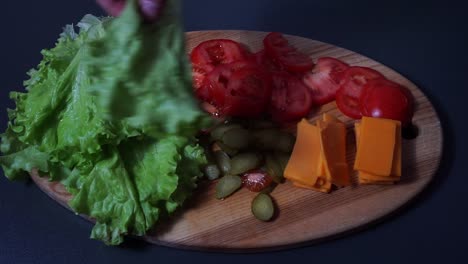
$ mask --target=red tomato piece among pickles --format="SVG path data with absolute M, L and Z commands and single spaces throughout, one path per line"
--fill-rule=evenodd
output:
M 336 102 L 337 106 L 342 113 L 352 118 L 356 119 L 360 119 L 362 116 L 359 102 L 362 92 L 364 86 L 368 81 L 376 79 L 385 79 L 385 77 L 380 73 L 370 68 L 364 67 L 353 66 L 348 68 L 345 72 L 339 89 L 336 95 Z
M 295 73 L 300 72 L 300 73 L 308 71 L 312 69 L 314 65 L 312 59 L 307 55 L 303 53 L 289 43 L 287 39 L 280 33 L 276 32 L 272 32 L 267 35 L 264 39 L 264 45 L 266 53 L 273 61 L 288 71 Z
M 367 82 L 364 86 L 360 101 L 361 111 L 364 116 L 391 119 L 401 121 L 404 126 L 410 124 L 413 116 L 413 112 L 414 104 L 412 94 L 406 87 L 386 79 L 375 79 Z
M 271 96 L 270 111 L 272 119 L 278 122 L 285 122 L 296 121 L 308 115 L 312 106 L 311 96 L 307 88 L 301 80 L 290 74 L 283 72 L 279 72 L 272 75 L 273 85 Z
M 261 191 L 272 184 L 273 180 L 273 178 L 264 171 L 262 170 L 254 170 L 244 174 L 242 177 L 242 183 L 244 187 L 253 192 L 259 192 Z
M 336 93 L 339 88 L 344 76 L 345 71 L 349 68 L 349 65 L 337 59 L 329 57 L 323 57 L 318 59 L 317 63 L 314 68 L 312 72 L 306 74 L 303 79 L 304 82 L 310 91 L 312 100 L 314 104 L 321 105 L 331 102 L 335 99 Z

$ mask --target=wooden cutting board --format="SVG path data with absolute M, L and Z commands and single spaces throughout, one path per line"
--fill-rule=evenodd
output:
M 350 64 L 374 68 L 382 73 L 389 79 L 408 87 L 414 95 L 416 102 L 416 109 L 413 122 L 420 132 L 415 139 L 403 141 L 403 170 L 401 182 L 393 186 L 360 186 L 356 184 L 325 194 L 293 187 L 290 183 L 281 184 L 272 194 L 280 212 L 274 221 L 265 223 L 257 220 L 251 214 L 250 205 L 255 194 L 244 189 L 223 201 L 214 199 L 214 183 L 204 183 L 200 185 L 190 202 L 171 219 L 158 225 L 152 233 L 143 239 L 155 244 L 194 249 L 239 251 L 248 250 L 263 250 L 283 248 L 310 242 L 314 242 L 352 231 L 378 220 L 399 208 L 421 192 L 433 177 L 438 167 L 442 152 L 442 133 L 439 119 L 428 98 L 411 82 L 401 75 L 380 63 L 348 50 L 314 40 L 292 36 L 286 36 L 292 44 L 315 59 L 320 57 L 329 56 L 337 58 Z M 188 51 L 204 40 L 216 38 L 227 38 L 246 44 L 253 51 L 261 50 L 263 38 L 267 33 L 247 31 L 202 31 L 187 33 Z M 353 131 L 353 121 L 341 114 L 333 101 L 311 114 L 311 120 L 318 118 L 322 112 L 328 112 L 337 116 L 348 124 L 348 164 L 354 163 L 355 143 Z M 70 196 L 60 184 L 49 182 L 32 173 L 32 178 L 44 192 L 66 207 Z M 356 183 L 356 173 L 352 179 Z

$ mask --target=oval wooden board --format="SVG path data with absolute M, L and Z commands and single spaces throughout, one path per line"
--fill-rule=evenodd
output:
M 243 189 L 224 201 L 214 199 L 214 183 L 204 183 L 199 187 L 190 202 L 171 219 L 158 225 L 144 240 L 156 244 L 195 249 L 240 251 L 247 250 L 264 250 L 281 248 L 319 240 L 347 232 L 375 221 L 396 210 L 418 194 L 430 181 L 438 167 L 442 152 L 442 133 L 439 119 L 429 100 L 414 84 L 398 73 L 375 61 L 351 51 L 321 42 L 294 36 L 286 36 L 292 44 L 315 59 L 326 56 L 334 57 L 353 65 L 366 66 L 376 69 L 392 80 L 404 85 L 410 89 L 416 100 L 414 123 L 419 129 L 419 135 L 415 140 L 403 140 L 403 174 L 401 182 L 392 186 L 360 186 L 356 184 L 356 173 L 353 174 L 353 186 L 335 190 L 330 195 L 293 187 L 290 183 L 281 184 L 272 194 L 280 212 L 274 221 L 265 223 L 254 219 L 250 210 L 250 204 L 255 194 Z M 241 31 L 204 31 L 187 33 L 188 51 L 204 40 L 216 38 L 227 38 L 244 43 L 254 51 L 261 49 L 264 32 Z M 348 124 L 348 160 L 350 165 L 354 163 L 355 144 L 354 135 L 352 131 L 353 121 L 340 114 L 334 102 L 322 107 L 311 115 L 311 120 L 318 118 L 322 112 L 330 112 Z M 33 173 L 32 177 L 39 187 L 55 200 L 66 207 L 70 196 L 60 184 L 49 182 Z

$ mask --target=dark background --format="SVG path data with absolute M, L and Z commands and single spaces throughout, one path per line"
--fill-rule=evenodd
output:
M 466 252 L 468 248 L 467 149 L 468 126 L 466 117 L 468 108 L 467 77 L 468 17 L 461 1 L 412 1 L 316 0 L 306 1 L 240 0 L 234 1 L 186 0 L 184 6 L 186 30 L 226 29 L 244 29 L 268 31 L 279 31 L 311 38 L 341 46 L 372 58 L 400 72 L 419 86 L 434 103 L 442 121 L 444 132 L 444 154 L 441 166 L 435 180 L 421 196 L 395 216 L 362 232 L 317 245 L 261 254 L 230 254 L 189 251 L 147 245 L 143 243 L 131 242 L 122 247 L 109 247 L 88 238 L 92 225 L 52 202 L 32 184 L 11 183 L 0 175 L 0 263 L 131 263 L 170 262 L 221 263 L 258 262 L 275 263 L 296 262 L 321 263 L 357 261 L 361 263 L 394 263 L 427 262 L 466 263 Z M 45 1 L 7 1 L 2 4 L 0 19 L 0 96 L 2 109 L 13 106 L 8 97 L 9 91 L 21 88 L 27 70 L 41 61 L 40 50 L 53 45 L 63 25 L 77 21 L 86 13 L 103 14 L 92 0 L 49 0 Z M 7 116 L 3 109 L 0 113 L 1 132 L 5 129 Z

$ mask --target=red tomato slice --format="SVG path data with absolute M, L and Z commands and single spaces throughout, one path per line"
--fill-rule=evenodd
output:
M 219 65 L 211 72 L 207 76 L 205 84 L 208 88 L 210 96 L 209 97 L 210 100 L 203 99 L 209 102 L 218 107 L 222 107 L 225 102 L 227 86 L 230 79 L 233 73 L 241 69 L 245 68 L 254 69 L 259 67 L 254 62 L 250 61 L 237 61 L 232 63 Z
M 245 60 L 248 56 L 248 51 L 238 43 L 234 41 L 227 39 L 213 39 L 201 43 L 191 51 L 191 60 L 193 64 L 204 65 L 210 65 L 215 66 L 221 64 L 225 64 L 230 63 L 241 60 Z
M 406 88 L 394 82 L 384 79 L 375 79 L 373 80 L 369 80 L 364 86 L 362 94 L 360 99 L 361 111 L 364 116 L 392 119 L 401 121 L 404 126 L 410 123 L 413 116 L 413 112 L 414 104 L 411 92 Z
M 255 170 L 245 173 L 242 177 L 242 182 L 244 187 L 253 192 L 259 192 L 271 185 L 273 181 L 272 177 L 265 172 L 261 170 Z
M 206 112 L 210 114 L 215 117 L 219 116 L 218 115 L 218 110 L 212 105 L 206 102 L 204 102 L 201 104 L 201 108 Z
M 220 114 L 228 116 L 251 117 L 257 117 L 263 114 L 271 96 L 271 77 L 265 72 L 257 68 L 248 68 L 246 67 L 234 72 L 228 82 L 225 103 L 220 109 Z
M 279 72 L 272 75 L 273 83 L 273 87 L 270 105 L 270 112 L 272 119 L 278 122 L 283 122 L 296 121 L 308 115 L 312 106 L 312 102 L 310 94 L 307 88 L 301 80 L 285 72 Z
M 266 53 L 267 52 L 263 49 L 256 53 L 255 54 L 255 59 L 258 65 L 262 66 L 264 69 L 270 72 L 282 71 L 282 67 L 274 62 Z
M 201 87 L 195 89 L 195 93 L 196 97 L 202 101 L 210 103 L 212 101 L 212 97 L 211 88 L 207 81 L 206 82 L 206 78 L 203 83 L 199 86 Z
M 206 81 L 208 99 L 203 99 L 217 108 L 219 115 L 252 117 L 261 115 L 263 113 L 271 95 L 271 77 L 265 72 L 255 63 L 251 61 L 239 61 L 230 64 L 218 65 L 215 70 L 208 74 Z
M 360 119 L 362 116 L 361 112 L 360 107 L 359 97 L 355 97 L 349 94 L 343 89 L 340 88 L 337 92 L 336 97 L 336 103 L 338 108 L 342 113 L 351 118 L 356 119 Z
M 310 90 L 313 103 L 320 105 L 328 103 L 334 100 L 338 89 L 343 79 L 345 71 L 349 68 L 349 65 L 339 60 L 329 57 L 323 57 L 318 59 L 317 63 L 314 69 L 311 73 L 306 74 L 303 79 L 304 83 Z
M 304 72 L 308 71 L 312 69 L 314 65 L 312 59 L 308 56 L 301 52 L 291 45 L 285 37 L 280 33 L 276 32 L 272 32 L 267 35 L 264 39 L 264 44 L 266 53 L 277 63 L 283 67 L 288 71 L 293 72 Z
M 336 102 L 338 107 L 342 113 L 352 118 L 356 119 L 360 119 L 362 116 L 359 102 L 362 92 L 364 86 L 368 81 L 376 79 L 385 79 L 385 77 L 380 73 L 370 68 L 353 66 L 348 68 L 344 74 L 344 77 L 336 96 Z
M 353 66 L 346 70 L 344 74 L 344 80 L 347 82 L 351 82 L 355 85 L 359 85 L 361 86 L 367 83 L 367 81 L 375 79 L 384 78 L 385 78 L 381 73 L 368 67 Z
M 193 64 L 192 67 L 192 72 L 193 88 L 196 89 L 200 88 L 203 84 L 206 77 L 208 73 L 212 71 L 214 68 L 214 67 L 210 65 L 206 65 L 200 66 L 202 65 Z

